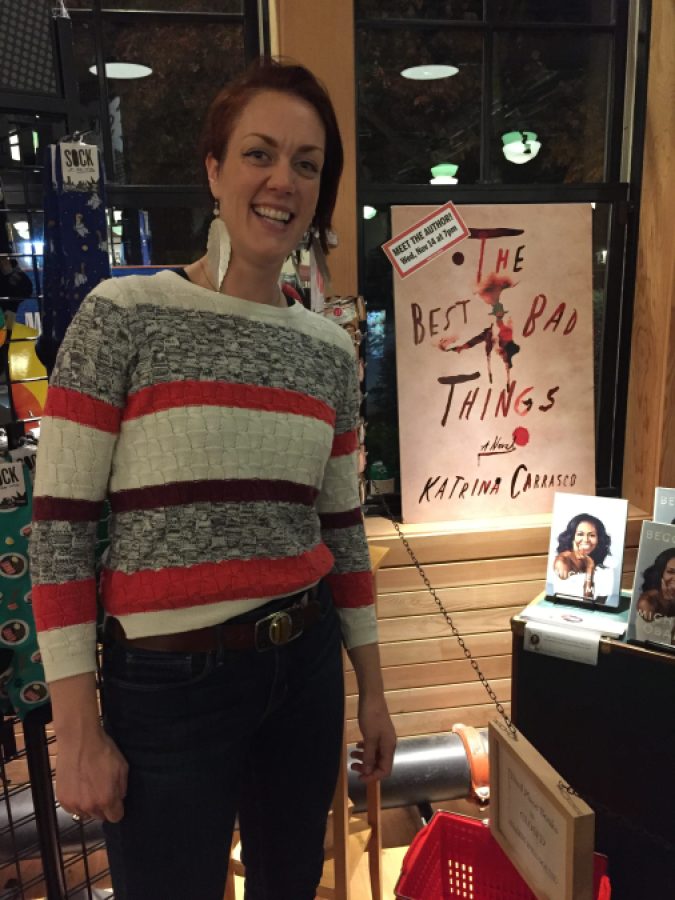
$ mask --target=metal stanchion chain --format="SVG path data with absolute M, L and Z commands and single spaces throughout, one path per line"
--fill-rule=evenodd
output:
M 517 730 L 480 667 L 453 621 L 450 615 L 437 594 L 408 541 L 394 517 L 384 497 L 374 487 L 374 491 L 386 514 L 387 519 L 391 522 L 427 589 L 432 596 L 458 643 L 465 657 L 468 661 L 503 720 L 512 738 L 517 740 Z

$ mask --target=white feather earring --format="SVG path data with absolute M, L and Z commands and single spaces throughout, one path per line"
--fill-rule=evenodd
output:
M 207 243 L 206 263 L 210 278 L 216 290 L 220 290 L 224 278 L 228 268 L 231 254 L 231 244 L 229 234 L 222 218 L 216 217 L 212 221 L 209 231 Z

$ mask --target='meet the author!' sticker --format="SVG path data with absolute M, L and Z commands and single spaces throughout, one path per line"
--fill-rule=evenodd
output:
M 409 275 L 440 254 L 454 246 L 469 236 L 469 230 L 459 215 L 453 204 L 449 202 L 382 246 L 398 275 L 403 278 Z

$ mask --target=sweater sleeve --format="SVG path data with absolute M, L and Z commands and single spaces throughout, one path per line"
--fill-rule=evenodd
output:
M 360 396 L 355 362 L 350 345 L 346 350 L 343 377 L 343 391 L 336 412 L 335 434 L 317 505 L 321 524 L 323 540 L 334 556 L 334 566 L 327 578 L 341 622 L 344 641 L 348 649 L 377 641 L 374 586 L 358 490 L 358 421 Z
M 84 300 L 65 335 L 50 382 L 41 430 L 37 459 L 30 557 L 33 582 L 33 604 L 39 643 L 47 679 L 51 681 L 95 670 L 96 608 L 95 555 L 96 530 L 108 484 L 112 455 L 119 430 L 127 391 L 127 376 L 131 350 L 126 308 L 119 302 L 120 288 L 106 281 Z

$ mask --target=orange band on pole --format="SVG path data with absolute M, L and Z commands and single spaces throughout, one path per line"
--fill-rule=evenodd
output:
M 460 737 L 465 748 L 470 769 L 471 783 L 472 790 L 477 800 L 484 805 L 489 799 L 490 788 L 489 783 L 489 758 L 486 745 L 477 729 L 463 724 L 457 724 L 452 727 L 452 732 Z

